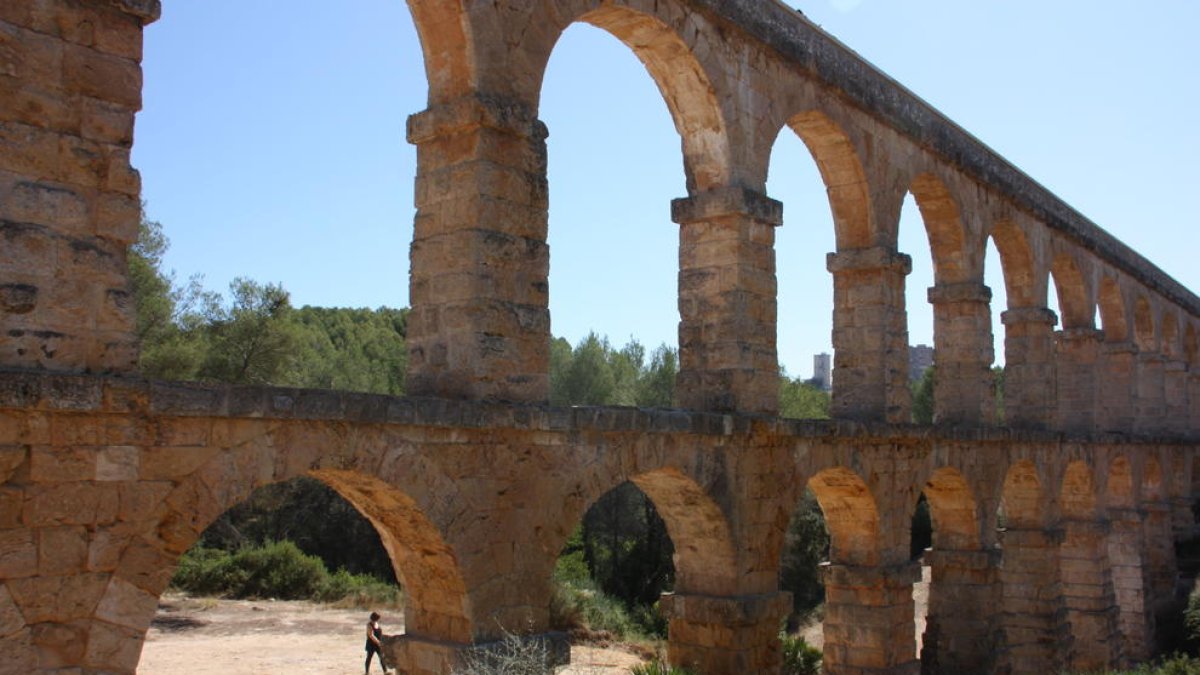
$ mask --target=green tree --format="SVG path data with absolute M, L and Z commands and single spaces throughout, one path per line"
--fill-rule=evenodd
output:
M 205 355 L 206 345 L 202 334 L 195 329 L 204 321 L 194 307 L 201 302 L 211 300 L 211 296 L 202 291 L 198 278 L 192 278 L 185 287 L 177 287 L 172 276 L 162 270 L 163 257 L 170 246 L 160 223 L 147 220 L 143 214 L 139 227 L 139 238 L 129 250 L 128 263 L 130 287 L 136 310 L 136 334 L 140 344 L 140 372 L 148 378 L 174 380 L 194 379 Z
M 936 386 L 936 366 L 930 366 L 924 373 L 921 379 L 911 384 L 912 392 L 912 421 L 916 424 L 931 425 L 934 420 L 934 394 Z
M 551 402 L 561 405 L 611 405 L 616 389 L 616 380 L 610 362 L 611 347 L 606 339 L 602 339 L 593 332 L 588 334 L 575 348 L 559 379 L 551 381 Z
M 398 395 L 404 394 L 407 357 L 405 334 L 408 310 L 382 307 L 376 310 L 339 308 L 323 308 L 306 306 L 294 312 L 294 318 L 299 327 L 301 350 L 294 367 L 293 384 L 304 387 Z
M 793 594 L 793 619 L 805 616 L 824 601 L 824 589 L 819 567 L 820 563 L 828 559 L 830 540 L 823 514 L 813 492 L 807 489 L 803 498 L 794 511 L 785 538 L 780 570 L 780 588 Z
M 671 408 L 674 404 L 674 394 L 675 382 L 678 371 L 678 357 L 676 351 L 664 344 L 655 349 L 651 354 L 649 363 L 642 373 L 639 382 L 637 397 L 637 405 L 645 407 Z
M 807 381 L 798 378 L 794 379 L 789 378 L 786 372 L 781 369 L 780 378 L 780 416 L 785 418 L 802 419 L 828 419 L 830 415 L 830 395 Z
M 231 303 L 227 306 L 217 305 L 209 307 L 205 328 L 210 346 L 200 373 L 201 379 L 238 384 L 290 384 L 300 342 L 300 330 L 295 320 L 287 291 L 277 284 L 262 284 L 240 276 L 230 283 Z

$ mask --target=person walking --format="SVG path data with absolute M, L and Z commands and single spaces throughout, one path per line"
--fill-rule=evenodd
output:
M 377 653 L 379 657 L 379 663 L 385 675 L 387 675 L 388 669 L 382 650 L 382 640 L 383 634 L 380 622 L 381 617 L 379 613 L 373 611 L 369 617 L 369 621 L 366 628 L 366 646 L 365 675 L 369 675 L 372 658 Z

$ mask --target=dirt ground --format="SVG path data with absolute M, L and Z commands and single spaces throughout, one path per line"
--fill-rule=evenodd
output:
M 138 672 L 145 675 L 154 675 L 321 674 L 356 675 L 363 670 L 366 611 L 338 609 L 297 601 L 244 601 L 197 598 L 168 594 L 163 597 L 145 643 Z M 572 648 L 572 665 L 560 671 L 560 675 L 616 675 L 641 662 L 637 656 L 622 650 L 576 646 Z M 913 587 L 917 608 L 917 639 L 923 634 L 929 589 L 929 568 L 924 569 L 924 579 Z M 819 622 L 800 631 L 808 643 L 820 649 L 824 642 Z M 403 629 L 400 617 L 383 615 L 384 632 L 397 633 Z M 372 672 L 380 672 L 376 663 Z
M 233 675 L 252 672 L 256 675 L 299 674 L 359 675 L 363 670 L 366 611 L 335 609 L 300 601 L 244 601 L 197 598 L 168 594 L 163 597 L 144 646 L 137 673 L 148 675 Z M 629 652 L 602 648 L 572 647 L 572 665 L 559 672 L 563 675 L 604 675 L 626 673 L 642 660 Z M 385 633 L 401 632 L 403 627 L 399 617 L 382 613 Z M 381 673 L 376 662 L 371 672 Z

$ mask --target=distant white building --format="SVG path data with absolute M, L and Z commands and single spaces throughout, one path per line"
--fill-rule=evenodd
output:
M 831 355 L 827 353 L 821 353 L 813 356 L 813 376 L 812 381 L 820 388 L 824 391 L 831 391 L 832 385 L 832 362 Z

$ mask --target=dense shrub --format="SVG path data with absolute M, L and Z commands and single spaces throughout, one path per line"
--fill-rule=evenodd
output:
M 241 549 L 235 553 L 197 546 L 183 555 L 172 582 L 173 587 L 197 595 L 217 595 L 235 598 L 311 599 L 316 601 L 368 605 L 395 605 L 399 600 L 399 588 L 367 575 L 355 575 L 342 570 L 330 575 L 319 558 L 304 554 L 290 540 Z
M 821 671 L 822 652 L 809 644 L 801 636 L 794 636 L 783 634 L 781 638 L 783 657 L 783 675 L 818 675 Z

